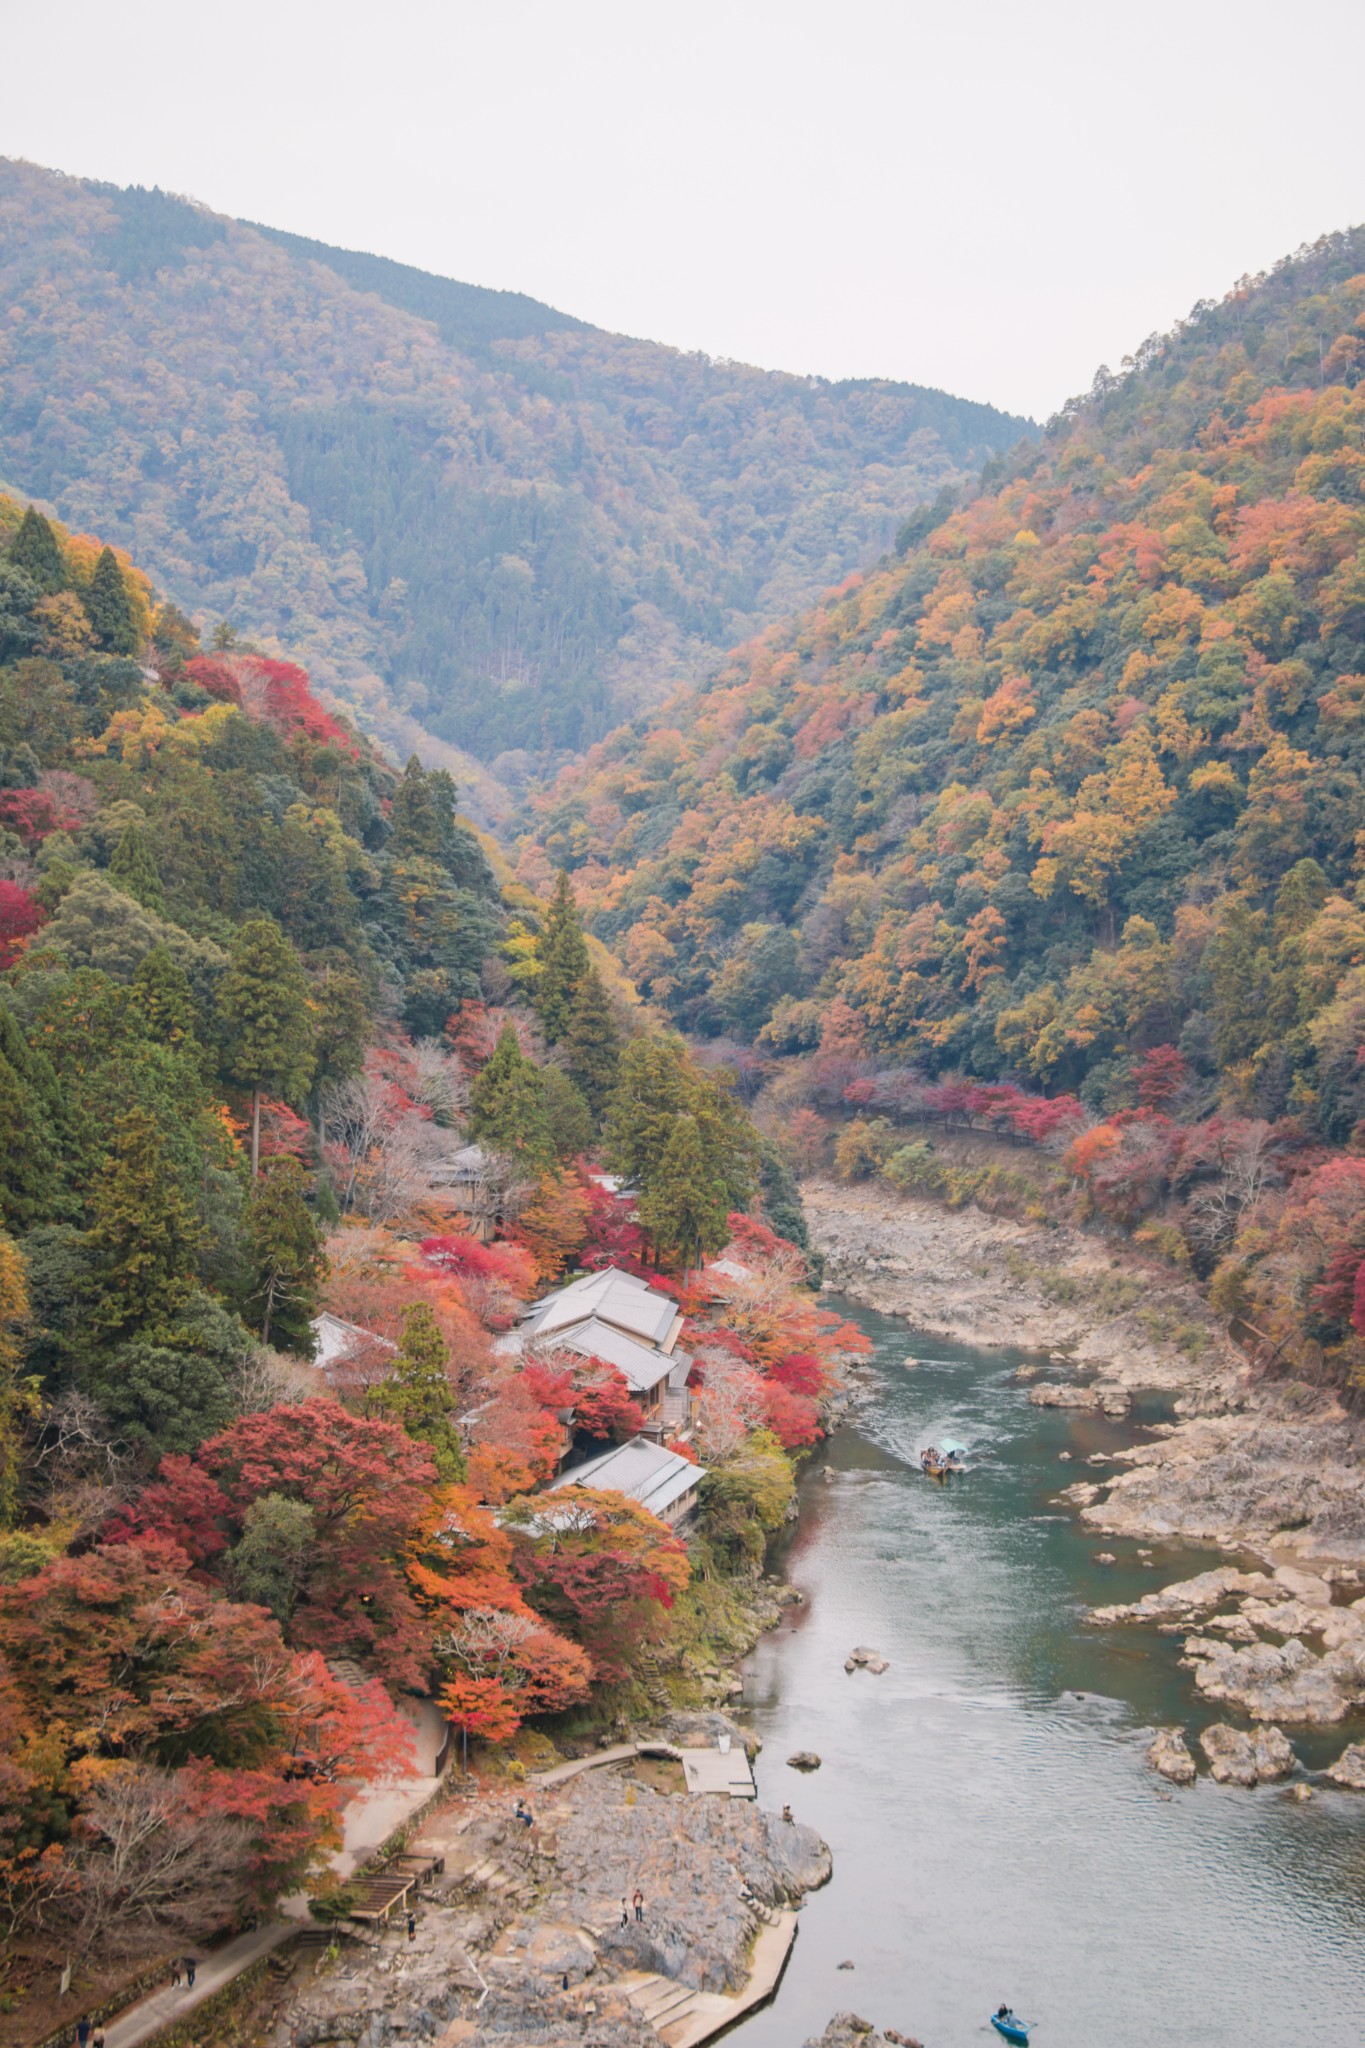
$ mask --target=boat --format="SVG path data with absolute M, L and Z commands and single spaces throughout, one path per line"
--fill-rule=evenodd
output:
M 920 1454 L 921 1470 L 928 1476 L 939 1479 L 964 1470 L 966 1460 L 969 1454 L 966 1446 L 952 1439 L 946 1438 L 927 1446 Z
M 1001 2012 L 991 2015 L 990 2022 L 993 2028 L 1006 2040 L 1012 2043 L 1022 2044 L 1022 2048 L 1028 2048 L 1030 2027 L 1032 2023 L 1026 2023 L 1021 2020 L 1008 2008 Z

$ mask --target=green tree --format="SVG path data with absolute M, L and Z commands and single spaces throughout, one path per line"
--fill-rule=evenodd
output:
M 10 1010 L 0 1001 L 0 1167 L 0 1224 L 23 1230 L 49 1219 L 58 1203 L 59 1178 L 57 1145 L 53 1122 L 56 1091 L 55 1078 L 41 1056 L 33 1054 Z
M 187 1453 L 232 1423 L 237 1411 L 233 1382 L 252 1342 L 240 1321 L 211 1296 L 196 1287 L 155 1326 L 139 1331 L 96 1359 L 89 1387 L 125 1440 L 150 1454 Z
M 542 1075 L 548 1129 L 556 1157 L 562 1161 L 572 1160 L 592 1150 L 594 1135 L 594 1123 L 587 1101 L 574 1081 L 557 1068 L 547 1066 Z
M 283 1627 L 287 1627 L 309 1576 L 316 1554 L 316 1515 L 312 1505 L 272 1491 L 250 1502 L 243 1515 L 243 1534 L 230 1553 L 229 1567 L 234 1590 L 243 1600 L 268 1607 Z
M 69 579 L 55 531 L 49 521 L 30 504 L 27 508 L 9 549 L 8 562 L 26 575 L 42 594 L 52 595 L 67 587 Z
M 129 1017 L 149 1039 L 172 1048 L 196 1044 L 199 1032 L 199 1018 L 189 978 L 164 945 L 158 943 L 144 957 L 131 980 L 129 1000 Z
M 390 814 L 389 849 L 397 858 L 418 857 L 440 862 L 454 813 L 456 794 L 454 782 L 446 770 L 426 771 L 415 754 L 409 757 L 394 797 Z
M 472 1137 L 483 1147 L 506 1156 L 531 1178 L 537 1178 L 554 1163 L 543 1075 L 521 1052 L 514 1026 L 505 1025 L 492 1055 L 474 1083 L 470 1094 L 470 1128 Z
M 369 1405 L 401 1424 L 409 1436 L 427 1445 L 441 1480 L 450 1483 L 464 1480 L 466 1468 L 461 1441 L 455 1418 L 457 1403 L 450 1382 L 448 1352 L 432 1310 L 425 1303 L 414 1303 L 404 1309 L 402 1333 L 392 1375 L 372 1392 Z
M 578 990 L 590 971 L 590 958 L 567 871 L 559 870 L 537 947 L 540 971 L 531 986 L 531 994 L 549 1042 L 554 1045 L 566 1034 Z
M 725 1212 L 745 1206 L 752 1193 L 758 1157 L 755 1131 L 721 1079 L 697 1068 L 679 1036 L 639 1038 L 627 1045 L 621 1059 L 618 1082 L 610 1101 L 606 1130 L 607 1155 L 613 1167 L 639 1182 L 642 1194 L 641 1211 L 661 1221 L 665 1214 L 664 1183 L 676 1184 L 683 1171 L 679 1157 L 664 1168 L 679 1122 L 686 1116 L 695 1126 L 700 1165 L 696 1170 L 708 1185 L 708 1201 Z M 688 1233 L 665 1240 L 681 1250 L 701 1240 Z M 694 1169 L 689 1163 L 685 1178 L 692 1184 Z
M 89 1243 L 94 1260 L 89 1328 L 96 1340 L 113 1340 L 146 1328 L 168 1325 L 191 1297 L 203 1233 L 180 1166 L 154 1113 L 138 1105 L 125 1111 L 114 1124 L 112 1149 L 91 1191 Z
M 621 1036 L 606 986 L 597 970 L 591 967 L 578 984 L 561 1044 L 569 1075 L 584 1095 L 595 1120 L 600 1123 L 617 1079 L 621 1053 Z
M 256 916 L 238 928 L 229 949 L 229 965 L 219 988 L 218 1003 L 229 1077 L 252 1092 L 251 1172 L 254 1179 L 259 1171 L 260 1105 L 266 1088 L 296 1100 L 306 1088 L 314 1069 L 314 1038 L 306 982 L 298 957 L 273 919 Z
M 322 1234 L 307 1202 L 308 1179 L 299 1161 L 287 1155 L 268 1162 L 252 1186 L 243 1217 L 245 1249 L 251 1270 L 249 1310 L 262 1342 L 311 1358 L 314 1346 L 310 1325 L 317 1308 L 317 1289 L 326 1270 Z
M 106 545 L 99 556 L 89 589 L 84 594 L 84 604 L 100 646 L 110 653 L 129 655 L 138 653 L 140 642 L 133 610 L 123 575 L 112 549 Z
M 145 827 L 131 823 L 123 832 L 109 860 L 108 874 L 121 890 L 148 910 L 164 916 L 166 907 L 162 881 Z
M 725 1183 L 717 1177 L 697 1117 L 685 1111 L 675 1118 L 666 1146 L 639 1200 L 639 1221 L 660 1253 L 676 1258 L 686 1269 L 727 1242 L 729 1205 Z
M 21 1342 L 29 1321 L 30 1310 L 24 1262 L 13 1240 L 0 1232 L 0 1530 L 12 1529 L 19 1509 L 25 1427 L 38 1415 L 38 1381 L 23 1375 Z

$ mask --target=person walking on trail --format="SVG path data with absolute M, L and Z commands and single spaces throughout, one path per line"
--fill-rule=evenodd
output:
M 194 1988 L 197 1964 L 193 1957 L 185 1957 L 186 1984 L 188 1988 Z
M 92 2023 L 88 2016 L 82 2016 L 77 2025 L 76 2034 L 79 2048 L 86 2048 L 92 2029 Z
M 171 1972 L 171 1988 L 179 1988 L 182 1983 L 182 1968 L 180 1958 L 172 1961 Z
M 106 2035 L 103 2027 L 96 2027 L 93 2034 L 91 2048 L 106 2048 Z
M 407 1936 L 410 1943 L 415 1941 L 416 1927 L 416 1922 L 415 1913 L 410 1910 L 407 1914 Z
M 644 1897 L 642 1892 L 638 1887 L 633 1894 L 634 1917 L 637 1922 L 642 1922 L 643 1916 Z
M 621 1900 L 621 1925 L 623 1928 L 629 1925 L 630 1917 L 627 1900 L 624 1895 Z

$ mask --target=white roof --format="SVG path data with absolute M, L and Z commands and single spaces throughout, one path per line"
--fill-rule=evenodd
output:
M 599 1358 L 620 1370 L 632 1392 L 648 1392 L 666 1378 L 671 1380 L 675 1357 L 644 1346 L 613 1326 L 592 1317 L 568 1330 L 558 1339 L 559 1344 L 584 1356 Z
M 325 1370 L 354 1353 L 356 1349 L 368 1345 L 376 1345 L 385 1350 L 396 1351 L 397 1345 L 376 1333 L 324 1312 L 309 1323 L 315 1342 L 315 1363 Z
M 726 1278 L 739 1280 L 750 1277 L 752 1269 L 740 1262 L 729 1258 L 721 1258 L 712 1262 L 706 1269 L 706 1274 L 716 1274 Z
M 618 1327 L 647 1345 L 663 1345 L 681 1319 L 676 1304 L 637 1277 L 611 1267 L 589 1274 L 549 1295 L 533 1308 L 522 1327 L 526 1336 L 550 1336 L 594 1317 Z
M 619 1491 L 659 1515 L 699 1483 L 705 1469 L 640 1435 L 572 1469 L 553 1482 L 551 1492 L 575 1485 Z

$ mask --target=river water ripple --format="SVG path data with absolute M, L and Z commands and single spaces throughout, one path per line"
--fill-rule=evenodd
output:
M 1301 1806 L 1276 1789 L 1170 1788 L 1146 1767 L 1144 1730 L 1158 1720 L 1200 1725 L 1176 1637 L 1081 1629 L 1086 1606 L 1132 1598 L 1218 1560 L 1191 1551 L 1158 1553 L 1153 1572 L 1130 1546 L 1089 1537 L 1049 1497 L 1086 1471 L 1085 1456 L 1133 1441 L 1132 1427 L 1030 1406 L 1008 1377 L 1022 1354 L 973 1351 L 840 1301 L 876 1343 L 877 1398 L 803 1479 L 802 1520 L 786 1563 L 807 1604 L 764 1641 L 746 1666 L 746 1708 L 765 1745 L 756 1770 L 764 1805 L 789 1804 L 832 1845 L 836 1876 L 802 1911 L 799 1937 L 778 2000 L 732 2036 L 741 2048 L 795 2048 L 843 2008 L 942 2048 L 996 2040 L 984 2018 L 1003 1999 L 1037 2024 L 1033 2048 L 1295 2044 L 1340 2048 L 1360 2040 L 1365 2006 L 1365 1797 L 1327 1790 Z M 937 1433 L 960 1437 L 981 1459 L 970 1475 L 939 1488 L 918 1474 L 917 1450 Z M 884 1676 L 844 1675 L 843 1658 L 859 1643 L 881 1650 L 892 1666 Z M 1310 1744 L 1289 1731 L 1306 1763 L 1320 1766 L 1360 1731 L 1334 1730 Z M 819 1752 L 823 1769 L 803 1778 L 784 1762 L 799 1747 Z M 1119 1562 L 1102 1568 L 1092 1554 L 1108 1546 Z

